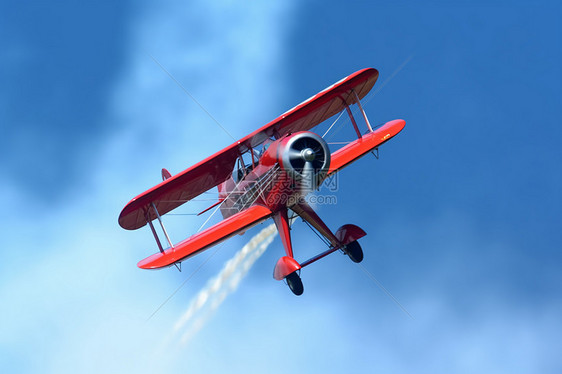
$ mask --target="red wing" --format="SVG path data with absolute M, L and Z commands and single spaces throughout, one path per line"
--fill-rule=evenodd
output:
M 119 223 L 123 228 L 131 230 L 137 229 L 143 226 L 149 221 L 156 219 L 156 214 L 150 205 L 154 203 L 158 211 L 162 215 L 167 213 L 193 198 L 225 181 L 233 170 L 236 159 L 239 155 L 260 144 L 270 137 L 278 138 L 290 133 L 308 130 L 341 111 L 345 108 L 345 104 L 350 105 L 356 102 L 354 91 L 361 100 L 372 88 L 378 77 L 378 70 L 371 68 L 367 68 L 359 71 L 343 79 L 293 108 L 274 120 L 235 143 L 180 173 L 170 178 L 131 200 L 125 207 L 119 217 Z
M 184 260 L 197 254 L 219 243 L 240 232 L 247 230 L 257 224 L 262 222 L 271 216 L 272 212 L 266 207 L 259 205 L 255 205 L 226 219 L 216 224 L 201 232 L 196 234 L 161 253 L 157 253 L 139 262 L 137 267 L 145 269 L 153 269 L 160 268 L 172 265 L 176 262 Z
M 233 170 L 235 161 L 238 156 L 238 150 L 233 147 L 229 147 L 204 160 L 176 175 L 164 181 L 131 200 L 124 208 L 120 214 L 118 222 L 123 228 L 131 230 L 137 229 L 143 226 L 148 222 L 157 218 L 155 213 L 150 204 L 154 203 L 160 215 L 167 213 L 204 192 L 216 186 L 226 180 Z
M 379 74 L 377 70 L 373 68 L 368 68 L 356 72 L 346 77 L 296 106 L 261 128 L 257 130 L 241 140 L 240 142 L 252 147 L 260 144 L 268 138 L 273 137 L 279 138 L 287 134 L 311 129 L 322 122 L 343 110 L 345 107 L 344 101 L 349 106 L 355 103 L 356 99 L 352 91 L 355 91 L 360 100 L 366 96 L 375 84 Z
M 329 172 L 330 175 L 342 169 L 364 155 L 387 141 L 396 135 L 405 127 L 405 120 L 397 119 L 389 122 L 369 133 L 339 149 L 331 154 L 331 162 Z

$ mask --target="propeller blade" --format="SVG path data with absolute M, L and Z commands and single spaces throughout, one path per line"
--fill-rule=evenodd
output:
M 289 151 L 289 159 L 291 160 L 300 159 L 302 158 L 301 151 L 296 150 L 291 148 Z
M 311 192 L 314 188 L 314 169 L 312 161 L 306 161 L 302 173 L 302 191 L 307 193 Z

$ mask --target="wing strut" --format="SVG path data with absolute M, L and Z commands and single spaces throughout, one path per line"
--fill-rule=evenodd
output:
M 353 88 L 352 91 L 356 99 L 357 104 L 363 116 L 367 126 L 369 130 L 369 132 L 373 132 L 373 128 L 372 128 L 368 119 L 366 113 L 363 108 L 361 104 L 360 100 L 355 90 Z
M 344 98 L 340 96 L 342 100 L 349 117 L 351 121 L 355 131 L 358 137 L 358 139 L 362 138 L 362 136 L 357 124 L 357 123 L 349 106 Z M 360 99 L 355 90 L 353 88 L 352 90 L 353 94 L 355 97 L 356 102 L 363 116 L 365 122 L 367 126 L 369 132 L 373 132 L 373 129 L 363 108 L 361 104 Z
M 348 105 L 346 104 L 345 103 L 345 107 L 348 114 L 355 130 L 358 137 L 358 139 L 362 137 L 357 125 L 357 124 L 351 111 Z
M 164 226 L 160 215 L 153 201 L 151 204 L 153 208 L 162 229 L 169 245 L 170 245 L 170 248 L 174 249 L 174 246 Z M 151 220 L 149 219 L 149 215 L 147 211 L 146 218 L 147 216 L 147 221 L 149 225 L 157 243 L 159 249 L 162 254 L 164 253 L 164 250 L 160 240 L 154 227 Z M 174 264 L 177 269 L 181 272 L 181 262 L 175 262 Z
M 163 232 L 165 236 L 170 247 L 170 248 L 174 248 L 174 246 L 171 241 L 171 240 L 164 226 L 160 215 L 154 203 L 152 201 L 151 205 L 154 210 Z M 157 243 L 159 249 L 161 253 L 164 253 L 164 250 L 160 240 L 151 220 L 150 221 L 148 210 L 146 213 L 146 218 L 147 222 L 149 225 Z
M 152 221 L 148 220 L 147 221 L 148 223 L 154 236 L 157 243 L 159 249 L 161 253 L 164 253 L 164 250 L 158 236 L 152 223 Z

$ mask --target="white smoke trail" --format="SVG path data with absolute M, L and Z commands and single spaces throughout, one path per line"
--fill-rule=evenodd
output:
M 235 291 L 244 277 L 258 258 L 262 255 L 273 240 L 276 232 L 275 223 L 263 229 L 256 235 L 226 263 L 220 273 L 215 277 L 209 280 L 207 284 L 191 301 L 184 314 L 178 319 L 173 330 L 177 333 L 184 328 L 185 331 L 181 338 L 181 342 L 185 344 L 201 329 L 229 294 Z

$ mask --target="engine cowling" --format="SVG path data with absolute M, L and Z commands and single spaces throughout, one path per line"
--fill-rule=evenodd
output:
M 314 133 L 305 131 L 291 135 L 283 142 L 281 152 L 278 154 L 280 167 L 296 182 L 300 184 L 303 188 L 311 190 L 317 188 L 325 179 L 329 169 L 330 163 L 330 152 L 327 144 L 321 137 Z

